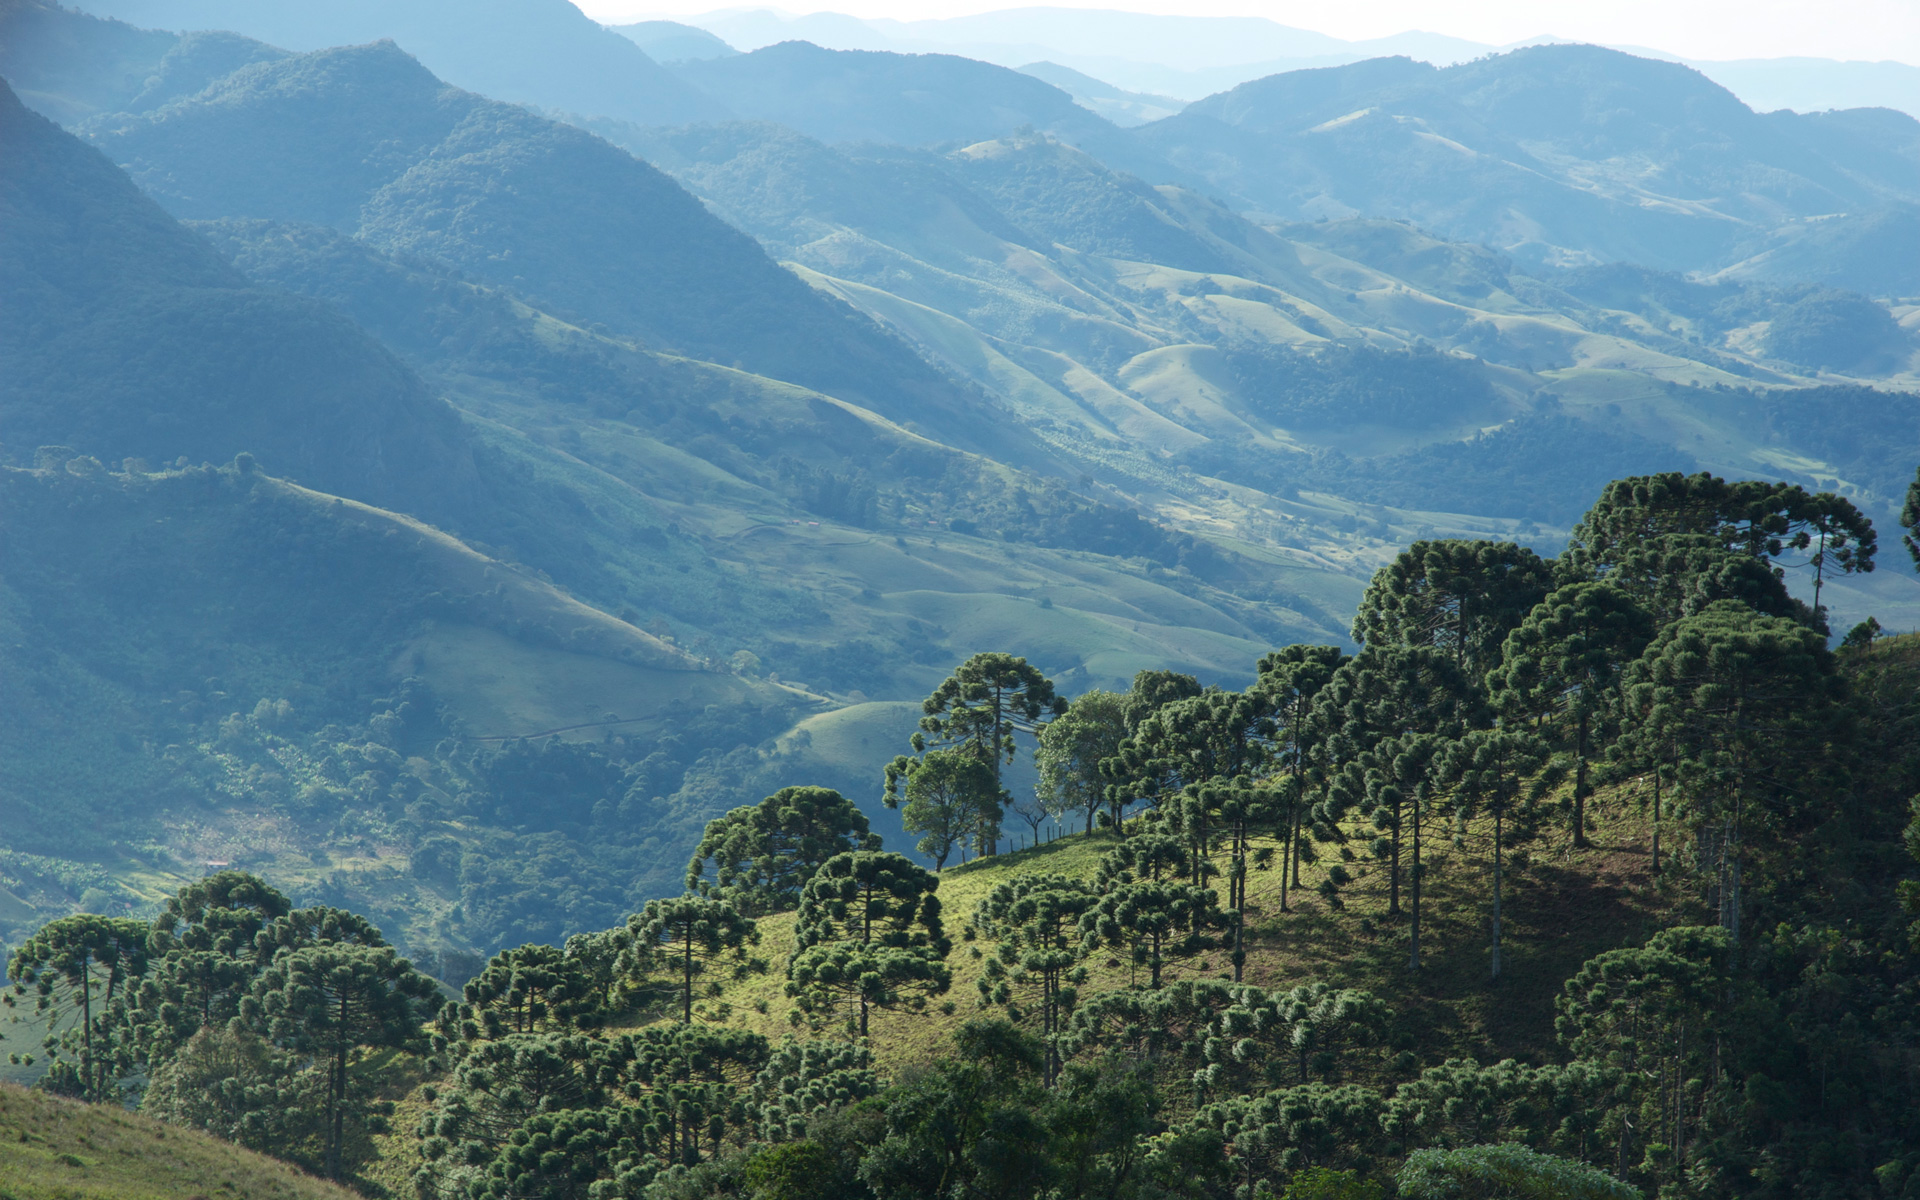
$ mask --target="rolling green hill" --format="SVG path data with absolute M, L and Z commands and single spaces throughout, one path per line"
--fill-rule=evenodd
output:
M 1811 290 L 1696 283 L 1642 268 L 1610 267 L 1529 276 L 1487 249 L 1441 240 L 1397 222 L 1356 220 L 1261 227 L 1187 191 L 1150 187 L 1058 142 L 1031 137 L 980 143 L 948 155 L 829 148 L 766 125 L 663 131 L 607 130 L 656 161 L 779 254 L 1024 413 L 1061 453 L 1111 472 L 1170 521 L 1197 510 L 1234 511 L 1231 494 L 1195 479 L 1168 480 L 1153 449 L 1218 480 L 1282 496 L 1302 487 L 1403 510 L 1408 521 L 1446 528 L 1444 513 L 1480 513 L 1565 526 L 1608 472 L 1629 463 L 1699 464 L 1739 474 L 1782 470 L 1781 452 L 1827 463 L 1807 476 L 1859 477 L 1828 455 L 1810 421 L 1794 446 L 1780 425 L 1729 420 L 1718 397 L 1733 388 L 1752 407 L 1793 409 L 1792 390 L 1824 377 L 1809 360 L 1850 361 L 1854 378 L 1899 390 L 1912 385 L 1914 340 L 1884 307 L 1863 309 L 1878 325 L 1821 316 L 1843 301 Z M 1902 395 L 1858 393 L 1900 443 L 1909 436 Z M 1888 476 L 1865 484 L 1878 511 L 1888 514 L 1905 481 Z M 1816 339 L 1868 331 L 1869 352 Z M 1808 339 L 1777 336 L 1803 308 Z

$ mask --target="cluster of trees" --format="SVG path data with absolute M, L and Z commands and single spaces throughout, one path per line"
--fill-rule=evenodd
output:
M 1786 487 L 1670 474 L 1610 485 L 1557 561 L 1505 542 L 1418 542 L 1375 576 L 1353 626 L 1360 651 L 1292 645 L 1268 654 L 1243 692 L 1163 671 L 1067 701 L 1032 663 L 1006 654 L 975 655 L 929 696 L 911 753 L 889 764 L 884 785 L 936 870 L 883 850 L 857 806 L 831 789 L 792 786 L 712 821 L 688 864 L 683 895 L 652 900 L 619 927 L 501 952 L 449 1003 L 362 918 L 331 908 L 298 908 L 258 878 L 227 872 L 184 888 L 152 923 L 77 915 L 48 925 L 11 959 L 9 1004 L 32 1003 L 49 1019 L 47 1087 L 102 1102 L 137 1095 L 148 1110 L 350 1179 L 403 1092 L 424 1078 L 417 1189 L 423 1200 L 1020 1197 L 1185 1198 L 1452 1196 L 1828 1196 L 1920 1194 L 1920 984 L 1917 886 L 1901 882 L 1920 853 L 1919 695 L 1868 621 L 1830 653 L 1823 611 L 1788 594 L 1783 570 L 1804 565 L 1816 583 L 1874 566 L 1873 527 L 1845 500 Z M 1499 988 L 1508 855 L 1522 839 L 1586 843 L 1601 795 L 1651 835 L 1655 875 L 1679 924 L 1583 964 L 1553 1000 L 1561 1054 L 1548 1062 L 1445 1058 L 1406 1007 L 1419 988 L 1247 983 L 1252 936 L 1306 902 L 1335 922 L 1365 873 L 1407 949 L 1404 978 L 1423 972 L 1422 917 L 1435 840 L 1481 850 L 1488 990 Z M 955 1015 L 953 941 L 938 892 L 950 852 L 994 854 L 1006 812 L 1069 818 L 1108 846 L 1091 878 L 1038 870 L 1007 874 L 956 927 L 978 961 L 977 1018 L 956 1024 L 951 1052 L 886 1079 L 874 1064 L 874 1012 Z M 783 974 L 793 1034 L 777 1045 L 731 1018 L 727 980 Z M 1001 773 L 1025 747 L 1040 767 L 1037 796 L 1015 799 Z M 758 958 L 762 926 L 778 913 L 794 932 L 785 963 Z M 1920 525 L 1920 479 L 1903 524 Z

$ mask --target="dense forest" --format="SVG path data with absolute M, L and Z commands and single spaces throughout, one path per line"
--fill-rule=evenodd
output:
M 1610 482 L 1555 559 L 1503 541 L 1421 540 L 1375 574 L 1352 626 L 1357 653 L 1318 644 L 1275 648 L 1240 692 L 1170 671 L 1141 671 L 1129 690 L 1066 696 L 1024 657 L 976 653 L 927 696 L 919 729 L 878 781 L 933 870 L 886 848 L 850 799 L 800 781 L 709 823 L 677 896 L 652 900 L 612 928 L 506 950 L 485 964 L 408 961 L 364 915 L 293 902 L 269 880 L 227 869 L 182 887 L 152 920 L 80 914 L 49 922 L 8 961 L 11 1056 L 41 1062 L 40 1089 L 201 1129 L 373 1194 L 425 1199 L 1089 1197 L 1828 1197 L 1920 1195 L 1920 807 L 1920 642 L 1864 622 L 1834 641 L 1819 594 L 1835 577 L 1876 568 L 1874 526 L 1842 496 L 1675 472 Z M 561 805 L 615 805 L 624 780 L 581 767 Z M 1896 552 L 1920 564 L 1920 480 L 1914 481 Z M 553 778 L 529 747 L 472 769 Z M 1039 786 L 1016 795 L 1007 768 L 1030 753 Z M 1786 569 L 1811 570 L 1812 604 L 1788 593 Z

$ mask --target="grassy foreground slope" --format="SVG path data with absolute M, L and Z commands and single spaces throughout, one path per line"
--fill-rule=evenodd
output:
M 314 1178 L 289 1165 L 205 1134 L 173 1126 L 114 1106 L 91 1105 L 0 1082 L 0 1195 L 13 1200 L 189 1200 L 214 1196 L 264 1200 L 350 1200 L 354 1193 Z

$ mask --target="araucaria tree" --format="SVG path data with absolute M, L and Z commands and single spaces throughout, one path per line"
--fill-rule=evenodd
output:
M 1572 756 L 1574 771 L 1572 828 L 1574 846 L 1587 846 L 1585 804 L 1592 792 L 1591 766 L 1601 725 L 1616 706 L 1614 699 L 1621 672 L 1638 657 L 1655 633 L 1652 618 L 1631 596 L 1606 582 L 1583 582 L 1562 587 L 1543 600 L 1507 638 L 1501 662 L 1487 677 L 1493 704 L 1508 723 L 1525 725 L 1544 735 L 1553 746 Z
M 242 1018 L 264 1030 L 272 1042 L 312 1060 L 326 1075 L 323 1111 L 325 1134 L 324 1171 L 329 1179 L 340 1179 L 346 1119 L 360 1095 L 349 1074 L 358 1051 L 377 1048 L 425 1049 L 421 1023 L 440 1007 L 441 999 L 435 984 L 389 948 L 336 943 L 307 946 L 278 954 L 256 982 L 242 1009 Z
M 1903 530 L 1902 542 L 1914 563 L 1916 570 L 1920 570 L 1920 469 L 1916 469 L 1915 480 L 1909 484 L 1899 518 L 1900 525 Z
M 127 988 L 147 970 L 149 925 L 144 921 L 79 914 L 50 922 L 16 950 L 7 966 L 14 993 L 6 998 L 9 1007 L 32 990 L 36 1013 L 45 1017 L 49 1031 L 43 1046 L 54 1059 L 51 1088 L 95 1102 L 112 1098 L 131 1049 L 113 1036 L 115 1006 L 125 1002 Z M 77 1065 L 58 1057 L 64 1052 L 79 1059 Z
M 1318 815 L 1329 826 L 1357 808 L 1367 813 L 1382 836 L 1375 842 L 1375 854 L 1388 864 L 1388 914 L 1401 914 L 1402 857 L 1408 790 L 1369 788 L 1368 773 L 1385 765 L 1406 738 L 1424 734 L 1451 740 L 1486 721 L 1484 690 L 1460 668 L 1453 655 L 1441 649 L 1414 647 L 1371 648 L 1343 663 L 1313 700 L 1309 719 L 1317 753 L 1329 777 L 1326 800 Z
M 1315 774 L 1324 782 L 1324 771 L 1316 772 L 1319 731 L 1312 717 L 1314 700 L 1346 658 L 1340 647 L 1295 644 L 1264 656 L 1258 665 L 1258 679 L 1254 688 L 1267 698 L 1266 708 L 1272 722 L 1266 780 L 1281 841 L 1281 911 L 1288 911 L 1290 890 L 1300 886 L 1302 839 L 1317 788 Z
M 1212 943 L 1207 933 L 1226 924 L 1214 890 L 1175 880 L 1142 880 L 1120 886 L 1105 893 L 1081 918 L 1078 928 L 1086 950 L 1105 948 L 1128 951 L 1134 964 L 1149 967 L 1151 986 L 1158 989 L 1168 955 L 1183 956 Z
M 798 908 L 801 890 L 822 863 L 842 852 L 879 849 L 881 839 L 870 832 L 868 820 L 852 802 L 830 788 L 799 786 L 782 788 L 756 805 L 738 807 L 710 822 L 688 865 L 687 891 L 703 894 L 725 893 L 741 913 L 751 917 Z
M 240 871 L 223 871 L 189 884 L 167 900 L 148 937 L 151 966 L 132 992 L 126 1018 L 137 1061 L 151 1070 L 201 1030 L 224 1025 L 238 1013 L 239 1002 L 271 954 L 255 943 L 271 923 L 289 917 L 293 907 L 287 897 L 256 877 Z
M 1652 761 L 1671 753 L 1676 790 L 1700 845 L 1699 860 L 1712 866 L 1721 922 L 1738 946 L 1741 928 L 1743 873 L 1750 846 L 1768 841 L 1804 818 L 1832 771 L 1832 751 L 1846 735 L 1844 685 L 1822 635 L 1796 621 L 1759 614 L 1739 602 L 1721 601 L 1664 629 L 1624 676 L 1627 751 Z
M 1084 881 L 1055 873 L 1018 878 L 999 885 L 982 901 L 973 918 L 976 931 L 999 942 L 995 953 L 988 957 L 978 986 L 984 1003 L 1006 1006 L 1010 1018 L 1018 1022 L 1027 1014 L 1035 1015 L 1045 1045 L 1047 1082 L 1051 1083 L 1060 1063 L 1052 1038 L 1060 1032 L 1077 999 L 1076 984 L 1085 978 L 1077 964 L 1084 945 L 1078 929 L 1080 918 L 1098 903 L 1099 894 Z M 1035 996 L 1031 1003 L 1023 1006 L 1015 997 L 1021 990 Z
M 1426 646 L 1446 652 L 1471 679 L 1478 680 L 1497 663 L 1505 636 L 1552 587 L 1552 568 L 1532 551 L 1511 543 L 1459 540 L 1417 541 L 1375 574 L 1361 602 L 1352 627 L 1353 639 L 1370 648 Z
M 642 911 L 629 918 L 628 927 L 633 952 L 632 967 L 642 971 L 660 971 L 677 979 L 681 993 L 681 1022 L 691 1023 L 696 980 L 726 958 L 744 964 L 745 948 L 759 940 L 754 920 L 741 914 L 728 899 L 687 894 L 681 897 L 648 901 Z
M 937 877 L 899 854 L 863 851 L 840 855 L 826 863 L 805 888 L 795 928 L 795 948 L 788 967 L 788 992 L 807 1014 L 831 1013 L 842 1001 L 854 1005 L 858 1035 L 867 1037 L 872 1009 L 923 1009 L 929 997 L 947 992 L 952 978 L 945 960 L 951 949 L 941 919 Z
M 1490 976 L 1498 979 L 1502 970 L 1505 841 L 1510 818 L 1530 779 L 1536 781 L 1548 753 L 1540 739 L 1523 730 L 1475 730 L 1449 745 L 1437 765 L 1440 776 L 1453 786 L 1455 803 L 1462 817 L 1492 817 L 1492 860 L 1489 883 L 1491 898 L 1490 925 Z

